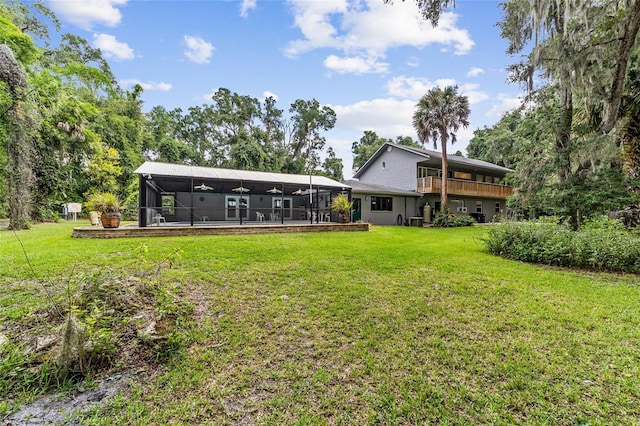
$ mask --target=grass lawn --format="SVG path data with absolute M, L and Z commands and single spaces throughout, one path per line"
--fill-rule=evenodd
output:
M 0 333 L 10 334 L 17 324 L 37 323 L 37 312 L 64 293 L 65 283 L 73 277 L 109 268 L 123 274 L 135 274 L 182 250 L 178 266 L 161 273 L 162 284 L 179 290 L 194 308 L 191 322 L 180 325 L 187 344 L 176 354 L 145 373 L 129 392 L 84 418 L 86 424 L 348 424 L 597 424 L 631 424 L 640 422 L 640 277 L 555 269 L 509 261 L 486 254 L 481 241 L 485 228 L 426 229 L 406 227 L 373 227 L 369 233 L 342 233 L 185 237 L 145 239 L 81 240 L 70 238 L 71 228 L 82 223 L 38 226 L 19 234 L 38 277 L 52 283 L 47 289 L 33 279 L 12 231 L 0 230 Z

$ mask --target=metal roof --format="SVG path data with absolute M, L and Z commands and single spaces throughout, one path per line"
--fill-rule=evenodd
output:
M 290 174 L 230 169 L 195 166 L 148 161 L 147 161 L 135 170 L 135 173 L 142 175 L 174 177 L 196 178 L 244 182 L 263 182 L 273 184 L 309 185 L 309 175 Z M 348 185 L 323 176 L 312 175 L 311 180 L 313 186 L 337 188 L 350 188 Z
M 354 175 L 356 178 L 362 174 L 375 160 L 385 152 L 387 147 L 394 147 L 411 153 L 424 158 L 425 159 L 434 158 L 441 159 L 442 155 L 440 152 L 391 143 L 386 141 L 365 163 Z M 505 173 L 513 171 L 511 169 L 487 162 L 479 160 L 448 154 L 447 157 L 449 164 L 453 165 L 457 165 Z M 423 161 L 425 160 L 418 160 L 415 162 Z
M 466 157 L 449 154 L 447 154 L 447 159 L 450 164 L 464 165 L 470 167 L 487 169 L 506 173 L 513 171 L 511 169 L 491 163 L 482 160 L 472 159 Z M 411 151 L 421 155 L 427 154 L 428 156 L 440 159 L 442 158 L 441 152 L 412 147 L 402 146 L 409 151 Z M 401 145 L 392 144 L 397 147 L 400 147 Z
M 380 194 L 387 195 L 407 196 L 420 197 L 423 195 L 416 192 L 410 191 L 406 191 L 388 187 L 366 183 L 361 182 L 356 180 L 347 180 L 344 182 L 352 188 L 352 193 Z

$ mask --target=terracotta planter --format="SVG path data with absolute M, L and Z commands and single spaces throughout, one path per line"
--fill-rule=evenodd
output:
M 121 217 L 120 213 L 103 213 L 101 216 L 101 220 L 103 228 L 107 229 L 111 228 L 111 229 L 119 227 L 121 219 Z

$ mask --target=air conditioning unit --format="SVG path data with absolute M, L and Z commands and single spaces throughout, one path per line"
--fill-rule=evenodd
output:
M 467 213 L 467 207 L 461 207 L 461 212 L 463 213 Z
M 461 213 L 462 209 L 462 207 L 457 207 L 457 213 Z

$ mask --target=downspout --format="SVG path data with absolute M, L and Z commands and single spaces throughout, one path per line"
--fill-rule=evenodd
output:
M 405 223 L 406 223 L 408 219 L 407 212 L 407 198 L 405 195 L 404 200 L 404 213 Z

